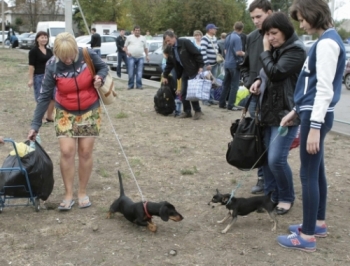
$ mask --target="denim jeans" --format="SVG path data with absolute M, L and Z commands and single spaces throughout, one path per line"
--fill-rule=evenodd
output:
M 125 52 L 118 52 L 118 57 L 117 61 L 118 63 L 116 71 L 117 75 L 117 76 L 121 76 L 121 64 L 123 60 L 124 62 L 127 70 L 128 72 L 128 63 L 127 56 Z
M 202 103 L 207 103 L 205 102 L 211 103 L 215 100 L 214 99 L 215 90 L 211 88 L 210 91 L 210 96 L 209 100 L 203 100 Z M 216 77 L 218 69 L 218 68 L 220 65 L 218 64 L 216 64 L 211 66 L 211 72 L 214 77 Z
M 263 166 L 263 171 L 265 183 L 264 184 L 264 189 L 266 196 L 269 192 L 273 191 L 271 199 L 275 202 L 285 202 L 290 203 L 294 202 L 295 198 L 292 172 L 287 160 L 289 153 L 290 147 L 297 133 L 298 126 L 292 126 L 288 127 L 288 132 L 286 136 L 280 136 L 278 133 L 278 126 L 267 126 L 264 131 L 264 142 L 268 150 L 267 152 L 268 156 L 267 161 Z
M 38 99 L 40 95 L 40 91 L 42 83 L 43 77 L 44 79 L 44 74 L 34 74 L 33 82 L 34 92 L 35 101 L 38 102 Z
M 176 108 L 175 111 L 175 115 L 180 115 L 181 113 L 182 105 L 182 101 L 179 99 L 175 99 Z
M 325 120 L 320 130 L 320 135 L 319 152 L 315 154 L 309 154 L 306 150 L 307 139 L 310 129 L 310 121 L 311 111 L 304 111 L 299 114 L 301 120 L 300 131 L 300 159 L 301 163 L 300 172 L 300 176 L 302 187 L 303 220 L 301 232 L 307 235 L 314 235 L 315 230 L 316 220 L 325 220 L 326 212 L 327 188 L 327 183 L 324 162 L 324 140 L 327 134 L 331 129 L 333 125 L 334 113 L 326 113 Z
M 128 57 L 128 73 L 129 77 L 128 84 L 128 88 L 134 88 L 135 76 L 136 78 L 136 86 L 137 88 L 141 88 L 142 86 L 142 76 L 143 70 L 144 58 L 143 57 L 139 58 L 132 57 Z
M 190 101 L 186 100 L 187 90 L 189 77 L 184 73 L 183 73 L 181 78 L 182 80 L 181 98 L 183 105 L 183 111 L 187 113 L 191 113 L 191 104 L 193 109 L 196 112 L 201 112 L 201 107 L 200 109 L 199 101 Z M 192 78 L 194 78 L 193 76 Z
M 99 49 L 94 49 L 92 50 L 96 52 L 95 53 L 101 57 L 101 50 Z
M 225 68 L 225 75 L 223 83 L 223 90 L 220 98 L 219 105 L 219 106 L 223 107 L 226 106 L 226 99 L 228 94 L 229 96 L 227 107 L 229 109 L 231 109 L 234 105 L 236 99 L 237 93 L 239 86 L 240 77 L 240 73 L 239 69 L 235 68 Z

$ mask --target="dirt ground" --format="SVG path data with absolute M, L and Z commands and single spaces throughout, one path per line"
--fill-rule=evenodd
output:
M 289 160 L 294 175 L 296 198 L 294 206 L 289 214 L 278 217 L 279 223 L 277 232 L 271 232 L 272 224 L 266 214 L 253 213 L 246 217 L 240 217 L 227 234 L 220 234 L 227 224 L 217 224 L 227 213 L 225 208 L 207 206 L 217 188 L 226 194 L 241 183 L 235 195 L 241 197 L 249 197 L 251 188 L 256 182 L 256 171 L 242 172 L 227 164 L 225 157 L 227 144 L 231 139 L 229 129 L 231 122 L 240 116 L 240 112 L 232 112 L 220 109 L 216 106 L 201 107 L 205 115 L 199 121 L 160 116 L 153 111 L 153 97 L 157 89 L 148 87 L 143 90 L 126 90 L 126 82 L 117 80 L 119 98 L 113 105 L 107 106 L 108 113 L 145 198 L 150 201 L 169 200 L 185 218 L 180 222 L 163 222 L 159 217 L 153 218 L 159 229 L 154 233 L 130 223 L 122 215 L 116 215 L 111 219 L 105 219 L 111 202 L 119 196 L 118 169 L 123 173 L 126 194 L 135 201 L 140 201 L 141 197 L 105 113 L 100 137 L 96 142 L 94 150 L 94 165 L 88 191 L 93 206 L 87 209 L 78 209 L 77 204 L 68 212 L 58 212 L 56 207 L 62 199 L 64 190 L 59 168 L 59 150 L 53 126 L 44 126 L 41 130 L 42 145 L 49 154 L 54 164 L 55 185 L 46 209 L 35 212 L 33 207 L 6 207 L 0 215 L 0 244 L 1 248 L 0 265 L 205 265 L 350 265 L 350 225 L 350 178 L 347 170 L 350 163 L 350 138 L 330 132 L 326 140 L 325 158 L 329 185 L 327 222 L 329 227 L 329 237 L 317 240 L 317 251 L 311 254 L 283 249 L 275 242 L 278 234 L 288 234 L 288 225 L 301 222 L 301 187 L 298 174 L 299 164 L 298 148 L 291 151 Z M 17 50 L 0 49 L 0 134 L 19 142 L 26 139 L 35 106 L 32 91 L 27 89 L 27 55 Z M 4 160 L 12 148 L 10 144 L 0 147 L 0 162 Z

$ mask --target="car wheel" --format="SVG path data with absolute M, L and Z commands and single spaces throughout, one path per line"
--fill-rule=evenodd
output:
M 350 74 L 348 74 L 345 76 L 344 83 L 346 87 L 346 89 L 350 90 Z
M 9 39 L 6 39 L 5 41 L 5 45 L 8 46 L 12 45 L 11 44 Z

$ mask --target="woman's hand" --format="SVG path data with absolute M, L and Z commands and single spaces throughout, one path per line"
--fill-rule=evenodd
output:
M 29 88 L 33 86 L 33 79 L 31 79 L 27 82 L 29 83 L 27 84 Z
M 293 121 L 297 116 L 297 115 L 296 111 L 292 110 L 293 111 L 290 111 L 287 115 L 283 117 L 280 123 L 280 126 L 284 127 L 287 126 L 291 126 L 293 125 Z
M 319 129 L 311 128 L 310 129 L 307 140 L 306 149 L 309 154 L 315 154 L 319 152 L 320 148 L 319 146 L 320 142 L 320 131 Z
M 28 134 L 27 139 L 33 141 L 37 140 L 36 139 L 36 135 L 37 137 L 38 132 L 37 132 L 33 129 L 31 129 Z
M 257 80 L 251 85 L 250 89 L 249 89 L 252 94 L 259 95 L 260 93 L 260 89 L 259 89 L 261 84 L 261 80 L 259 79 Z
M 268 38 L 268 35 L 265 33 L 263 40 L 263 43 L 264 51 L 268 51 L 271 50 L 271 46 Z
M 102 85 L 102 78 L 100 76 L 96 75 L 95 74 L 94 81 L 94 88 L 97 89 L 101 87 Z

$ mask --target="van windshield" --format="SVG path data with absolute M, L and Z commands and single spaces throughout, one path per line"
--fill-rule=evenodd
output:
M 55 37 L 60 33 L 65 32 L 65 28 L 51 28 L 51 36 Z

